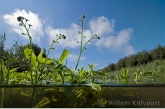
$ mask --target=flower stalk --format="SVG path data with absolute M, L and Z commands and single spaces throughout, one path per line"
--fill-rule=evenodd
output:
M 101 38 L 97 35 L 96 34 L 91 37 L 85 44 L 83 47 L 83 38 L 86 38 L 86 36 L 84 36 L 84 30 L 87 28 L 84 28 L 84 23 L 86 22 L 85 17 L 86 19 L 85 15 L 82 15 L 79 19 L 80 22 L 79 25 L 81 28 L 81 32 L 79 32 L 81 35 L 81 41 L 79 42 L 78 40 L 77 43 L 80 43 L 80 47 L 78 59 L 76 65 L 75 69 L 76 71 L 78 66 L 82 53 L 84 49 L 86 49 L 87 44 L 90 42 L 92 42 L 92 39 L 96 38 L 100 39 Z

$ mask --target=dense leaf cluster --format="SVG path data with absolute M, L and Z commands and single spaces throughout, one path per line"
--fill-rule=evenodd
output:
M 0 40 L 1 38 L 0 45 L 0 59 L 2 59 L 5 63 L 6 67 L 11 70 L 11 69 L 16 68 L 18 68 L 17 71 L 20 72 L 27 70 L 30 68 L 30 64 L 28 59 L 25 57 L 24 52 L 25 48 L 29 48 L 30 46 L 30 44 L 23 45 L 16 41 L 12 46 L 11 48 L 7 49 L 5 49 L 5 42 L 6 38 L 5 33 L 2 35 L 0 35 Z M 41 48 L 36 44 L 32 43 L 32 48 L 36 56 L 38 56 L 41 51 Z M 46 50 L 44 49 L 43 57 L 46 57 Z

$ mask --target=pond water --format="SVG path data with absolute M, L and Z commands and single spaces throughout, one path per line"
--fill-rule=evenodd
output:
M 114 107 L 132 107 L 136 108 L 143 107 L 152 108 L 150 107 L 159 108 L 165 108 L 165 88 L 164 86 L 154 85 L 145 86 L 145 85 L 141 86 L 127 85 L 128 86 L 118 85 L 102 85 L 102 90 L 100 91 L 96 91 L 89 87 L 82 86 L 82 87 L 75 86 L 51 87 L 53 86 L 38 87 L 26 86 L 4 87 L 0 87 L 0 106 L 4 108 L 21 108 L 42 107 L 48 108 L 53 107 L 75 107 L 77 108 L 82 107 L 84 108 L 89 107 L 87 108 L 94 107 L 94 108 L 101 107 L 107 108 Z

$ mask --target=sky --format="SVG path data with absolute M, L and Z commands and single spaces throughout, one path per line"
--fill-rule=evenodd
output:
M 29 43 L 28 37 L 24 35 L 20 35 L 25 32 L 24 28 L 20 27 L 16 17 L 22 16 L 28 19 L 28 24 L 32 25 L 30 28 L 30 33 L 32 37 L 32 41 L 39 46 L 48 50 L 51 44 L 52 40 L 56 40 L 56 34 L 64 34 L 67 38 L 64 40 L 59 40 L 59 42 L 54 45 L 54 50 L 50 52 L 49 57 L 58 59 L 66 47 L 71 51 L 67 59 L 67 66 L 72 69 L 75 68 L 79 53 L 80 47 L 80 43 L 77 43 L 81 37 L 79 33 L 81 31 L 81 27 L 78 24 L 80 23 L 78 19 L 83 15 L 87 16 L 86 17 L 86 21 L 84 24 L 85 29 L 83 35 L 87 37 L 83 39 L 83 45 L 93 36 L 91 35 L 97 34 L 101 39 L 94 39 L 87 45 L 87 49 L 83 51 L 78 68 L 86 67 L 84 68 L 88 71 L 88 64 L 96 64 L 94 71 L 105 67 L 112 63 L 116 63 L 120 59 L 143 50 L 151 50 L 159 44 L 163 46 L 165 45 L 165 4 L 164 0 L 0 0 L 0 34 L 6 33 L 6 48 L 10 48 L 15 41 L 19 41 L 20 43 L 25 44 Z

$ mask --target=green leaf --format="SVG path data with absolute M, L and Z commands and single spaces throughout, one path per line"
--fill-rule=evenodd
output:
M 93 72 L 92 74 L 93 69 L 96 65 L 95 64 L 89 65 L 88 63 L 89 67 L 89 71 L 87 72 L 89 72 L 91 76 L 93 76 Z
M 82 67 L 80 71 L 80 77 L 82 77 L 85 73 L 84 67 Z
M 107 76 L 108 73 L 106 72 L 102 72 L 100 71 L 95 73 L 101 76 Z
M 79 81 L 80 75 L 79 77 L 79 72 L 76 70 L 72 69 L 71 72 L 76 80 Z
M 127 78 L 128 73 L 128 69 L 123 69 L 122 73 L 123 71 L 122 76 L 125 78 Z
M 97 91 L 101 91 L 101 89 L 100 85 L 94 83 L 90 83 L 86 85 L 91 86 L 91 88 Z
M 38 66 L 38 62 L 36 60 L 36 56 L 33 51 L 32 49 L 26 48 L 24 51 L 25 57 L 31 61 L 32 69 L 35 70 L 36 70 L 37 66 Z
M 82 78 L 85 73 L 84 67 L 82 67 L 80 71 L 79 83 L 80 82 L 82 81 Z
M 95 65 L 94 64 L 90 65 L 88 63 L 90 70 L 91 71 L 92 71 Z
M 59 60 L 58 59 L 59 64 L 63 64 L 63 63 L 69 54 L 69 50 L 67 50 L 65 49 L 62 54 Z
M 0 60 L 0 83 L 2 81 L 3 82 L 5 78 L 5 73 L 7 73 L 8 72 L 3 60 Z
M 10 73 L 16 72 L 18 68 L 14 68 L 10 70 Z
M 41 50 L 40 54 L 37 56 L 37 60 L 41 63 L 45 63 L 46 61 L 46 64 L 50 64 L 54 62 L 52 60 L 48 58 L 44 58 L 42 57 L 44 52 L 44 50 Z
M 62 81 L 64 85 L 64 80 L 63 71 L 63 67 L 60 63 L 55 69 L 55 70 L 60 76 L 62 80 Z

